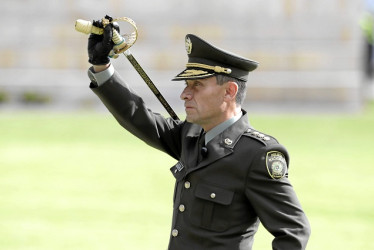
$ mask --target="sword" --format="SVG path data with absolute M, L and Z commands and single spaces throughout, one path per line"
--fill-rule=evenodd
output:
M 109 56 L 113 58 L 117 58 L 121 52 L 123 53 L 141 77 L 150 89 L 166 110 L 169 114 L 174 120 L 180 120 L 174 111 L 157 88 L 153 82 L 132 54 L 129 49 L 135 42 L 137 38 L 137 28 L 135 23 L 132 19 L 125 17 L 121 17 L 123 18 L 118 18 L 111 21 L 105 18 L 101 19 L 104 26 L 116 21 L 125 21 L 133 26 L 134 30 L 130 35 L 126 35 L 122 36 L 118 33 L 116 29 L 113 29 L 113 37 L 112 39 L 115 45 Z M 103 34 L 103 29 L 93 26 L 91 22 L 79 19 L 75 22 L 75 29 L 80 32 L 87 34 L 93 33 L 99 35 Z
M 165 99 L 160 92 L 146 73 L 141 66 L 134 57 L 130 51 L 131 50 L 127 50 L 123 53 L 141 77 L 157 98 L 169 114 L 174 120 L 180 120 L 174 111 L 169 104 Z

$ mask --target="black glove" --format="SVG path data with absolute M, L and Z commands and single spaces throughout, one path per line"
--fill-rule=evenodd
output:
M 93 64 L 94 65 L 104 65 L 109 63 L 110 62 L 110 58 L 108 56 L 114 45 L 113 41 L 112 40 L 113 31 L 112 30 L 113 26 L 111 23 L 105 26 L 104 30 L 103 35 L 99 35 L 93 34 L 90 35 L 88 41 L 88 49 L 89 63 Z M 99 21 L 93 21 L 93 25 L 100 28 L 104 28 L 103 27 L 101 20 Z

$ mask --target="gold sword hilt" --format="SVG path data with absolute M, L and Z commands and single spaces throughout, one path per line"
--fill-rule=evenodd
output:
M 127 17 L 122 17 L 120 18 L 116 18 L 111 21 L 105 18 L 102 19 L 102 23 L 104 27 L 109 24 L 119 21 L 123 21 L 129 23 L 133 27 L 134 31 L 130 34 L 120 35 L 117 30 L 113 27 L 113 33 L 112 40 L 115 45 L 109 56 L 116 59 L 119 55 L 127 50 L 136 42 L 138 35 L 136 24 L 133 20 Z M 94 33 L 92 34 L 102 35 L 105 29 L 94 26 L 92 22 L 80 19 L 75 21 L 75 29 L 80 32 L 85 34 L 89 34 Z

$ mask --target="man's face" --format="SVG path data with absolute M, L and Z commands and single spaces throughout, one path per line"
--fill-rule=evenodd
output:
M 220 85 L 217 84 L 217 81 L 215 76 L 203 79 L 187 80 L 186 82 L 186 86 L 182 93 L 181 92 L 180 98 L 185 101 L 186 120 L 189 122 L 198 124 L 207 130 L 212 128 L 225 120 L 224 114 L 227 104 L 224 99 L 226 91 L 226 84 Z

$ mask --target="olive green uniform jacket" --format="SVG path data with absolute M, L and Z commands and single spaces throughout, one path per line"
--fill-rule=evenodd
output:
M 164 117 L 147 109 L 142 99 L 131 90 L 121 78 L 116 71 L 113 76 L 105 83 L 99 87 L 91 86 L 93 90 L 121 125 L 127 130 L 151 146 L 166 153 L 178 161 L 171 171 L 176 180 L 172 226 L 170 234 L 169 250 L 252 250 L 253 238 L 260 221 L 264 226 L 274 237 L 272 244 L 273 249 L 293 250 L 305 248 L 310 234 L 309 224 L 287 176 L 289 160 L 287 150 L 273 138 L 259 133 L 250 126 L 246 113 L 243 109 L 243 117 L 207 144 L 207 152 L 198 163 L 198 158 L 200 153 L 199 140 L 202 130 L 200 126 L 186 122 Z M 285 167 L 277 177 L 267 165 L 279 155 Z

